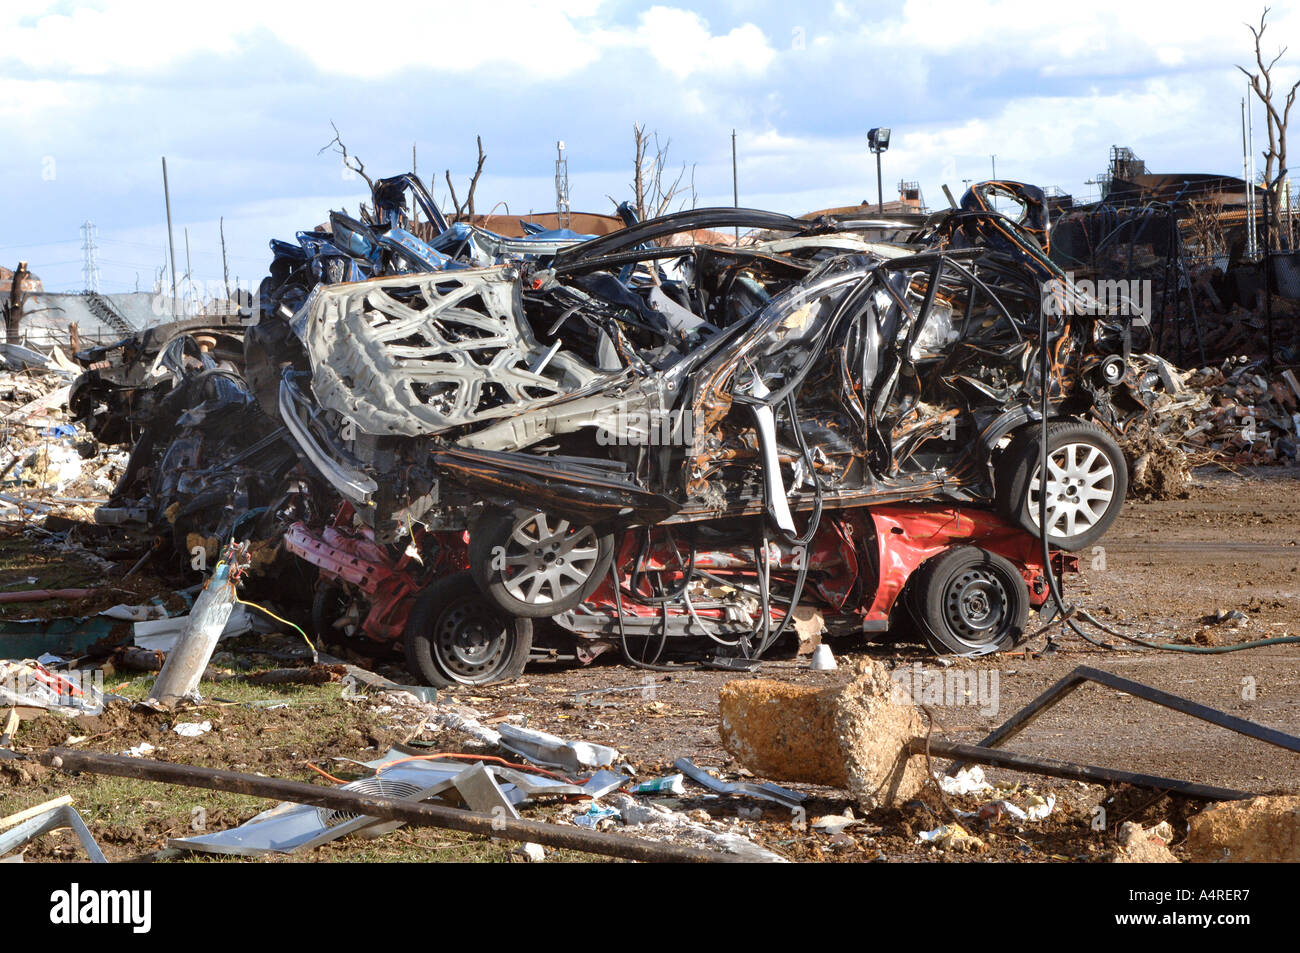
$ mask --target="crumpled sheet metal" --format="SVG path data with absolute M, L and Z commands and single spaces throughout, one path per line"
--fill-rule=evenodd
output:
M 501 746 L 539 765 L 559 768 L 574 775 L 584 769 L 608 767 L 620 758 L 619 752 L 612 747 L 580 741 L 568 741 L 544 732 L 503 723 L 500 727 Z
M 416 277 L 406 276 L 315 288 L 295 320 L 295 329 L 304 342 L 312 367 L 312 390 L 320 405 L 349 419 L 366 434 L 416 436 L 517 413 L 520 408 L 577 389 L 595 377 L 598 372 L 562 350 L 553 353 L 536 341 L 519 305 L 514 272 L 499 268 Z M 482 311 L 466 306 L 473 299 L 481 303 Z
M 796 807 L 803 803 L 807 795 L 793 791 L 770 782 L 755 783 L 743 782 L 724 782 L 710 775 L 687 758 L 679 758 L 674 763 L 675 769 L 699 784 L 718 794 L 730 794 L 748 796 L 771 801 L 789 807 Z
M 608 805 L 616 810 L 625 826 L 638 828 L 638 835 L 676 843 L 690 843 L 732 853 L 752 862 L 787 863 L 786 859 L 760 846 L 741 833 L 716 831 L 680 811 L 671 810 L 659 804 L 621 793 L 609 797 Z
M 74 808 L 64 804 L 18 825 L 7 831 L 0 832 L 0 857 L 20 849 L 29 842 L 46 833 L 63 828 L 72 829 L 93 863 L 104 863 L 108 862 L 80 815 Z
M 399 761 L 412 756 L 391 748 L 382 758 L 357 764 L 376 770 L 378 775 L 345 785 L 344 790 L 362 790 L 420 802 L 444 794 L 454 788 L 470 810 L 483 813 L 504 812 L 508 817 L 519 818 L 516 806 L 539 796 L 587 795 L 594 798 L 615 790 L 628 780 L 623 775 L 607 771 L 596 772 L 583 786 L 495 765 L 448 760 Z M 315 848 L 349 834 L 359 833 L 371 838 L 402 827 L 401 822 L 384 822 L 365 816 L 348 818 L 314 806 L 284 802 L 237 827 L 219 832 L 169 840 L 169 848 L 245 856 L 259 856 L 269 853 L 292 853 Z

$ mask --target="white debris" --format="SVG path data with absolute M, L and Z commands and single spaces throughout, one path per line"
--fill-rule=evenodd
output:
M 624 794 L 616 793 L 607 797 L 608 802 L 617 808 L 625 826 L 638 827 L 638 832 L 656 840 L 688 844 L 709 849 L 719 849 L 752 861 L 786 863 L 786 859 L 758 845 L 738 830 L 716 830 L 687 816 L 683 813 L 645 802 Z M 712 821 L 714 827 L 720 827 L 722 822 Z
M 501 746 L 537 764 L 574 772 L 582 769 L 599 768 L 611 765 L 621 757 L 617 750 L 608 746 L 582 741 L 568 741 L 545 732 L 503 723 L 499 735 Z
M 179 735 L 186 737 L 197 737 L 212 730 L 212 725 L 210 721 L 206 720 L 200 723 L 177 723 L 173 725 L 172 730 Z
M 545 862 L 545 852 L 543 847 L 539 844 L 531 842 L 526 842 L 519 847 L 516 852 L 524 857 L 527 862 L 534 863 Z
M 943 792 L 952 795 L 978 794 L 993 790 L 993 786 L 986 781 L 981 767 L 977 765 L 964 767 L 953 776 L 937 775 L 936 778 Z
M 1025 811 L 1028 820 L 1033 821 L 1043 820 L 1053 812 L 1056 801 L 1055 794 L 1050 794 L 1045 798 L 1036 794 L 1030 798 Z
M 482 725 L 479 721 L 481 714 L 473 709 L 462 706 L 426 704 L 429 711 L 428 722 L 433 725 L 462 732 L 485 745 L 496 746 L 500 744 L 501 738 L 500 732 Z
M 850 814 L 848 815 L 826 815 L 814 819 L 811 824 L 813 828 L 827 834 L 834 835 L 841 833 L 847 828 L 854 825 L 863 824 L 862 820 L 855 818 Z

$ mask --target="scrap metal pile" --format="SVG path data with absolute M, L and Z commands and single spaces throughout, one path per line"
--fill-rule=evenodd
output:
M 1293 465 L 1300 450 L 1300 380 L 1289 368 L 1273 376 L 1263 362 L 1251 360 L 1244 355 L 1226 360 L 1220 365 L 1182 371 L 1167 362 L 1148 354 L 1139 358 L 1147 367 L 1141 378 L 1152 399 L 1150 416 L 1139 429 L 1159 436 L 1170 447 L 1199 460 L 1217 462 L 1228 466 Z
M 65 409 L 71 382 L 80 370 L 58 348 L 49 356 L 12 343 L 0 345 L 0 520 L 23 522 L 52 514 L 89 519 L 94 507 L 114 484 L 126 463 L 126 453 L 109 448 L 102 448 L 71 424 Z
M 1244 212 L 1225 212 L 1218 203 L 1203 200 L 1122 207 L 1106 203 L 1066 212 L 1052 224 L 1052 259 L 1080 280 L 1114 283 L 1143 283 L 1147 288 L 1149 319 L 1135 335 L 1136 346 L 1156 352 L 1184 366 L 1214 364 L 1240 355 L 1287 364 L 1300 362 L 1300 302 L 1297 297 L 1294 256 L 1277 255 L 1270 264 L 1273 274 L 1266 290 L 1264 265 L 1247 257 Z
M 312 622 L 324 642 L 403 643 L 411 671 L 432 684 L 478 683 L 517 676 L 532 653 L 592 658 L 606 650 L 651 667 L 675 656 L 755 659 L 792 631 L 796 608 L 814 609 L 830 633 L 914 632 L 938 650 L 976 655 L 1013 645 L 1048 594 L 1047 554 L 1060 572 L 1115 521 L 1126 492 L 1126 464 L 1113 436 L 1147 412 L 1158 394 L 1129 353 L 1129 319 L 1087 297 L 1045 254 L 1041 191 L 1007 181 L 973 186 L 960 207 L 909 225 L 899 242 L 901 223 L 835 217 L 811 222 L 750 209 L 691 209 L 590 239 L 562 230 L 509 239 L 465 223 L 449 224 L 415 176 L 378 180 L 359 220 L 334 211 L 327 226 L 270 244 L 275 257 L 258 296 L 237 314 L 190 319 L 77 355 L 84 370 L 67 397 L 71 414 L 102 443 L 130 448 L 130 457 L 97 521 L 118 525 L 185 570 L 232 539 L 252 541 L 253 571 L 276 575 L 296 559 L 317 569 Z M 1048 414 L 1047 543 L 1040 541 L 1039 420 Z M 741 245 L 680 244 L 685 233 L 745 228 Z M 992 211 L 993 192 L 1023 208 L 1016 220 Z
M 1286 370 L 1273 378 L 1259 362 L 1250 362 L 1243 356 L 1215 368 L 1203 368 L 1188 377 L 1187 385 L 1208 395 L 1207 407 L 1183 437 L 1190 446 L 1214 451 L 1217 459 L 1232 465 L 1295 464 L 1300 446 L 1300 385 L 1293 370 Z

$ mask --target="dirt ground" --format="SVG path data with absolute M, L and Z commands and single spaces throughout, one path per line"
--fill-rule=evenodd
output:
M 1097 549 L 1080 554 L 1081 573 L 1066 579 L 1066 593 L 1111 627 L 1148 640 L 1202 648 L 1300 633 L 1300 470 L 1276 467 L 1237 475 L 1198 469 L 1188 499 L 1131 504 Z M 1181 839 L 1182 820 L 1201 805 L 1143 789 L 1112 789 L 988 769 L 998 793 L 941 797 L 935 790 L 898 810 L 876 811 L 836 835 L 805 828 L 783 808 L 747 799 L 709 796 L 688 782 L 688 796 L 656 800 L 685 812 L 704 811 L 721 828 L 741 833 L 784 857 L 797 861 L 1104 860 L 1112 855 L 1116 828 L 1127 819 L 1150 825 L 1168 818 Z M 434 751 L 482 751 L 455 731 L 416 732 L 383 703 L 342 701 L 338 684 L 308 687 L 251 685 L 235 677 L 247 670 L 282 665 L 292 639 L 263 656 L 249 655 L 252 639 L 217 656 L 224 680 L 202 685 L 208 706 L 171 717 L 115 707 L 96 719 L 67 720 L 47 714 L 22 723 L 15 745 L 24 754 L 73 739 L 84 748 L 120 752 L 147 739 L 158 748 L 153 757 L 304 780 L 321 780 L 306 762 L 348 778 L 342 758 L 372 758 L 394 743 L 422 744 Z M 667 774 L 683 755 L 731 780 L 749 778 L 720 745 L 716 725 L 718 689 L 734 678 L 767 677 L 814 683 L 842 682 L 854 657 L 874 656 L 889 665 L 943 672 L 943 665 L 917 646 L 836 643 L 839 671 L 811 672 L 803 659 L 773 659 L 749 675 L 703 670 L 648 674 L 602 658 L 588 667 L 535 662 L 516 684 L 442 692 L 440 698 L 474 708 L 488 724 L 510 718 L 562 736 L 615 745 L 643 778 Z M 1075 666 L 1086 665 L 1119 674 L 1286 732 L 1300 735 L 1300 645 L 1283 645 L 1226 654 L 1194 654 L 1141 650 L 1098 632 L 1115 650 L 1091 645 L 1066 632 L 1049 652 L 1042 634 L 1014 653 L 951 664 L 983 674 L 988 693 L 932 705 L 937 732 L 962 741 L 976 741 Z M 1099 686 L 1089 685 L 1037 720 L 1007 746 L 1034 755 L 1140 771 L 1260 793 L 1300 793 L 1300 757 Z M 0 761 L 0 815 L 70 792 L 111 860 L 146 856 L 191 828 L 199 807 L 210 830 L 239 823 L 269 805 L 257 799 L 110 779 L 67 778 L 25 761 Z M 505 860 L 512 847 L 441 831 L 404 829 L 377 840 L 340 841 L 299 860 Z M 1022 807 L 1036 794 L 1055 796 L 1055 811 L 1041 822 L 961 820 L 984 847 L 970 853 L 946 852 L 918 842 L 916 836 L 1000 796 Z M 0 590 L 37 576 L 43 586 L 57 564 L 34 553 L 25 563 L 11 546 L 0 568 Z M 807 821 L 853 809 L 843 792 L 790 784 L 809 794 Z M 74 838 L 65 831 L 30 845 L 27 859 L 78 859 Z M 142 698 L 149 678 L 127 673 L 109 677 L 109 689 Z M 170 732 L 171 722 L 206 720 L 215 727 L 196 739 Z M 59 567 L 58 585 L 86 584 L 75 571 Z M 378 663 L 375 668 L 401 682 L 411 680 L 398 667 Z M 525 816 L 545 818 L 564 807 L 525 808 Z M 585 697 L 576 693 L 607 688 L 631 690 Z M 1246 619 L 1214 620 L 1235 609 Z M 152 594 L 160 587 L 143 580 L 138 587 Z

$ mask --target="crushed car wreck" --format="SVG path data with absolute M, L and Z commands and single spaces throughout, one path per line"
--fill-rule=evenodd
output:
M 551 233 L 508 239 L 443 219 L 415 176 L 379 180 L 365 222 L 333 212 L 329 231 L 299 232 L 297 245 L 280 242 L 241 353 L 224 362 L 175 340 L 152 360 L 178 382 L 147 406 L 176 431 L 150 477 L 151 519 L 170 522 L 177 547 L 198 537 L 271 539 L 319 571 L 313 620 L 321 637 L 404 638 L 409 665 L 433 685 L 517 676 L 532 649 L 589 659 L 613 649 L 631 663 L 656 666 L 679 652 L 758 658 L 788 632 L 797 606 L 815 606 L 833 634 L 918 631 L 937 651 L 976 655 L 1009 647 L 1023 634 L 1029 609 L 1049 602 L 1040 511 L 1058 573 L 1115 521 L 1126 493 L 1126 464 L 1113 436 L 1136 408 L 1126 316 L 1091 307 L 1045 253 L 1033 187 L 1004 182 L 975 185 L 960 207 L 910 227 L 905 243 L 875 240 L 899 223 L 825 218 L 812 222 L 749 209 L 690 209 L 593 238 Z M 199 439 L 212 412 L 247 415 L 234 444 Z M 675 235 L 728 227 L 748 230 L 740 245 L 672 244 Z M 134 458 L 163 453 L 156 436 L 139 441 L 115 503 L 146 468 Z M 1020 199 L 1022 223 L 992 211 L 992 194 Z M 79 387 L 83 418 L 95 414 L 91 370 Z M 406 218 L 406 193 L 427 219 L 417 239 Z M 1044 405 L 1049 466 L 1045 489 L 1039 477 Z

